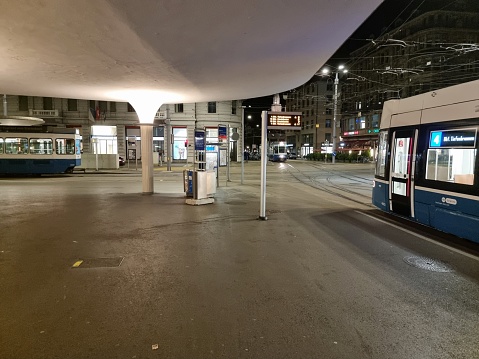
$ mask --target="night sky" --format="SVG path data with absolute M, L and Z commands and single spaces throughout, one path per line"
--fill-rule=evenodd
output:
M 349 57 L 349 53 L 363 46 L 373 39 L 398 26 L 405 21 L 412 15 L 418 15 L 426 11 L 438 9 L 452 9 L 453 6 L 458 6 L 464 10 L 475 11 L 479 11 L 479 0 L 384 0 L 383 2 L 357 30 L 351 35 L 328 61 L 327 63 L 333 66 L 337 66 L 340 64 L 347 64 Z M 260 123 L 260 117 L 261 111 L 269 109 L 273 101 L 273 95 L 269 96 L 245 100 L 243 104 L 248 107 L 245 110 L 245 117 L 250 113 L 253 117 L 254 124 Z M 345 20 L 338 20 L 339 23 Z

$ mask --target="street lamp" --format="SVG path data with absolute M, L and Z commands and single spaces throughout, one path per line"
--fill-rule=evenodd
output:
M 337 125 L 336 121 L 337 115 L 338 90 L 339 76 L 339 72 L 343 73 L 347 73 L 347 69 L 345 69 L 343 65 L 340 65 L 335 72 L 334 91 L 334 98 L 333 96 L 334 103 L 333 118 L 332 151 L 332 163 L 335 164 L 336 148 L 337 141 L 336 134 L 336 129 Z M 328 68 L 324 68 L 323 70 L 322 68 L 322 74 L 324 75 L 328 75 L 330 71 Z

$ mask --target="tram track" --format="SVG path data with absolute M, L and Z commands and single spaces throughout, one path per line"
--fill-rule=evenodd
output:
M 337 184 L 333 182 L 335 178 L 341 178 L 356 182 L 359 184 L 371 184 L 371 179 L 359 176 L 351 175 L 346 175 L 333 171 L 326 170 L 319 166 L 315 165 L 309 166 L 311 167 L 329 174 L 329 175 L 318 180 L 318 176 L 317 173 L 309 174 L 307 170 L 302 170 L 290 164 L 288 171 L 296 180 L 308 186 L 322 191 L 346 200 L 373 208 L 371 201 L 371 196 L 366 195 Z M 366 199 L 365 201 L 352 197 L 355 196 Z

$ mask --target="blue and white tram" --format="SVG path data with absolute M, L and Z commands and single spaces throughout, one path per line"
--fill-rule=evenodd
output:
M 272 144 L 271 148 L 271 152 L 269 156 L 269 159 L 274 162 L 284 162 L 287 160 L 288 156 L 287 145 L 283 142 L 278 142 L 280 143 L 276 143 Z
M 474 81 L 399 100 L 393 100 L 385 102 L 381 121 L 378 154 L 372 200 L 373 204 L 381 210 L 399 215 L 448 233 L 479 243 L 479 164 L 477 135 L 479 126 L 479 81 Z
M 55 174 L 71 172 L 75 166 L 81 165 L 81 137 L 76 129 L 55 129 L 51 131 L 47 131 L 42 127 L 11 127 L 5 126 L 0 128 L 0 174 Z

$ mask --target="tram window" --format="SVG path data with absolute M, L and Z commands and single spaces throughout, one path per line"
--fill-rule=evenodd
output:
M 60 139 L 56 139 L 56 154 L 62 155 L 69 154 L 75 154 L 75 140 L 73 139 L 68 139 L 62 138 Z
M 286 146 L 280 145 L 275 145 L 273 148 L 273 153 L 275 154 L 279 154 L 286 153 L 286 150 L 287 152 Z
M 0 138 L 0 154 L 3 154 L 4 152 L 4 139 L 2 138 Z
M 444 148 L 442 149 L 428 149 L 427 158 L 426 179 L 431 180 L 447 182 L 451 182 L 469 185 L 473 185 L 474 181 L 475 158 L 477 150 L 473 148 L 466 149 L 462 148 Z
M 26 138 L 5 138 L 5 153 L 8 154 L 26 154 L 28 151 L 28 139 Z
M 381 177 L 385 177 L 386 165 L 387 154 L 388 142 L 388 135 L 387 131 L 383 131 L 379 133 L 379 141 L 377 158 L 376 169 L 376 175 Z
M 48 138 L 32 138 L 29 145 L 30 149 L 30 153 L 33 154 L 49 155 L 53 153 L 53 143 L 52 139 Z

